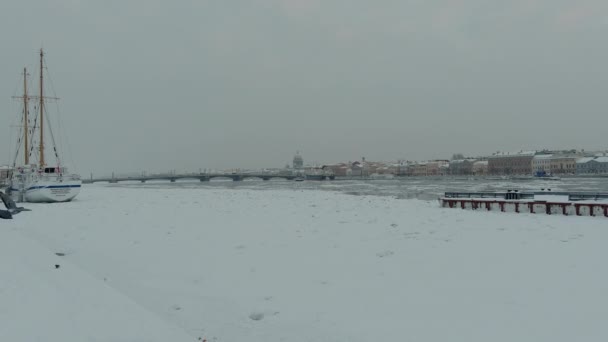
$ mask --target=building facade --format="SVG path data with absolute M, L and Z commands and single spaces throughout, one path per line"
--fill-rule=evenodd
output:
M 473 170 L 473 166 L 475 162 L 475 160 L 471 159 L 464 159 L 460 160 L 453 160 L 449 162 L 449 174 L 454 175 L 471 175 L 474 173 Z
M 591 175 L 598 174 L 603 175 L 608 174 L 608 157 L 603 156 L 601 157 L 591 157 L 578 159 L 576 163 L 576 173 L 580 175 Z
M 436 176 L 447 175 L 449 172 L 449 161 L 447 160 L 435 160 L 427 162 L 427 171 L 426 175 L 429 176 Z
M 517 153 L 498 153 L 488 157 L 488 173 L 495 175 L 532 175 L 532 159 L 534 158 L 535 152 L 519 152 Z
M 538 154 L 533 157 L 532 162 L 532 172 L 536 175 L 543 176 L 541 175 L 546 175 L 551 173 L 551 158 L 554 156 L 551 154 Z
M 552 175 L 576 174 L 577 166 L 576 160 L 577 162 L 578 157 L 570 156 L 553 156 L 550 160 L 550 171 Z
M 410 176 L 426 176 L 427 174 L 427 163 L 425 162 L 416 162 L 408 165 L 407 171 L 407 175 Z
M 304 162 L 302 157 L 298 151 L 294 157 L 293 160 L 293 168 L 296 169 L 302 169 L 304 165 Z
M 473 174 L 478 176 L 482 176 L 488 174 L 488 162 L 487 160 L 483 160 L 481 161 L 477 161 L 473 163 L 472 170 Z

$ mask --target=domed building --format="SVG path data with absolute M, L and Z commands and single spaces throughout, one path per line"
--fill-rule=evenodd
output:
M 303 159 L 299 152 L 299 150 L 294 157 L 293 160 L 293 168 L 296 169 L 302 169 L 304 165 Z

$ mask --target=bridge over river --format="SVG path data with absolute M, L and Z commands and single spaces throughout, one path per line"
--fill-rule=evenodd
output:
M 215 174 L 205 173 L 199 174 L 182 174 L 152 175 L 130 176 L 114 176 L 107 178 L 97 178 L 83 179 L 83 183 L 91 183 L 102 182 L 115 183 L 129 181 L 138 181 L 144 183 L 148 181 L 154 181 L 163 180 L 172 182 L 176 182 L 178 180 L 198 180 L 202 182 L 209 181 L 214 178 L 232 179 L 234 181 L 241 181 L 247 178 L 255 178 L 267 181 L 274 178 L 293 180 L 297 178 L 297 175 L 285 174 L 257 173 L 217 173 Z M 318 178 L 317 180 L 323 180 L 330 177 L 323 176 Z

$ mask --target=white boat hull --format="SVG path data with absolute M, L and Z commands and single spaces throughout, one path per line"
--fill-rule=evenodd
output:
M 77 196 L 80 191 L 82 183 L 79 177 L 65 177 L 43 176 L 38 176 L 34 174 L 22 174 L 16 176 L 12 181 L 9 187 L 10 192 L 12 197 L 15 202 L 43 202 L 47 203 L 58 202 L 65 202 L 70 201 Z
M 81 188 L 81 180 L 76 181 L 52 182 L 39 181 L 31 185 L 25 192 L 25 202 L 65 202 L 70 201 L 77 196 Z

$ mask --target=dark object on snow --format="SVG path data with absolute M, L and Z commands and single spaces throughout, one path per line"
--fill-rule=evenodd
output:
M 8 211 L 4 210 L 0 210 L 0 218 L 3 219 L 12 219 L 12 214 Z
M 0 218 L 5 219 L 12 219 L 12 216 L 22 211 L 30 211 L 30 209 L 28 209 L 21 207 L 17 207 L 16 203 L 14 202 L 10 196 L 0 191 L 0 198 L 4 204 L 4 206 L 9 210 L 0 210 Z
M 60 268 L 60 265 L 59 264 L 55 264 L 55 268 L 58 269 Z

